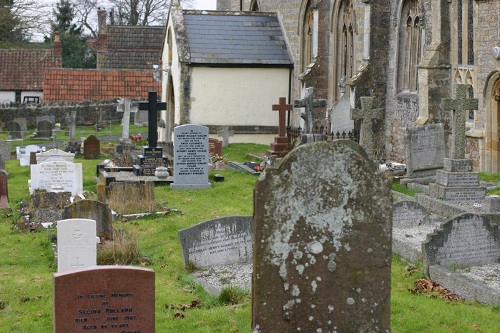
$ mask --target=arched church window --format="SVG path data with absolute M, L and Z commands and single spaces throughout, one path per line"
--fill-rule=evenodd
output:
M 457 63 L 461 65 L 474 65 L 474 46 L 473 42 L 474 40 L 473 36 L 474 32 L 473 9 L 473 0 L 457 0 L 457 45 L 458 43 L 457 52 Z
M 314 51 L 315 43 L 314 45 L 315 35 L 315 30 L 314 32 L 315 24 L 315 19 L 314 10 L 311 5 L 309 1 L 306 11 L 304 19 L 303 30 L 302 45 L 303 43 L 302 52 L 302 71 L 305 71 L 306 67 L 314 61 Z
M 336 44 L 335 51 L 336 66 L 333 83 L 334 95 L 336 99 L 340 97 L 341 91 L 340 83 L 346 81 L 355 75 L 355 49 L 354 45 L 355 25 L 355 21 L 352 0 L 343 0 L 340 4 L 336 13 L 336 26 L 333 27 L 333 32 L 332 36 L 336 39 L 335 44 Z M 345 93 L 346 97 L 349 96 L 349 89 L 345 89 Z
M 399 30 L 399 47 L 397 75 L 398 75 L 398 91 L 417 91 L 418 83 L 417 67 L 421 59 L 422 51 L 422 41 L 423 30 L 421 22 L 421 15 L 419 9 L 418 0 L 408 0 L 403 3 L 400 19 Z

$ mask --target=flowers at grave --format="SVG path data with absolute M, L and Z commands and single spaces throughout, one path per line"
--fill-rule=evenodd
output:
M 225 158 L 226 157 L 216 154 L 211 154 L 209 158 L 209 163 L 214 164 L 218 162 L 221 162 L 226 163 Z
M 131 141 L 138 141 L 142 139 L 142 137 L 140 133 L 136 135 L 130 135 L 129 138 Z

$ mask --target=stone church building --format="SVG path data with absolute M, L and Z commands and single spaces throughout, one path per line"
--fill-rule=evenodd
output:
M 217 11 L 241 11 L 274 13 L 278 18 L 293 66 L 290 82 L 290 101 L 304 97 L 305 88 L 315 87 L 315 98 L 327 99 L 327 105 L 314 110 L 314 123 L 335 128 L 337 114 L 331 115 L 340 105 L 345 105 L 341 112 L 348 113 L 350 108 L 360 108 L 360 96 L 374 96 L 373 108 L 383 108 L 383 117 L 370 119 L 374 136 L 373 144 L 378 157 L 398 162 L 406 162 L 406 131 L 416 126 L 443 122 L 450 152 L 451 138 L 451 112 L 441 107 L 442 99 L 452 97 L 455 83 L 469 84 L 468 95 L 479 100 L 478 110 L 468 110 L 466 119 L 466 156 L 473 159 L 475 170 L 500 173 L 500 1 L 493 0 L 217 0 Z M 300 109 L 294 109 L 290 125 L 301 126 Z M 360 127 L 357 120 L 352 126 Z

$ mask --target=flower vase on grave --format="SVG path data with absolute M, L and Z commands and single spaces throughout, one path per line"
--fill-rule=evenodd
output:
M 221 161 L 217 161 L 216 163 L 215 161 L 215 170 L 222 170 L 226 169 L 226 165 L 225 162 Z

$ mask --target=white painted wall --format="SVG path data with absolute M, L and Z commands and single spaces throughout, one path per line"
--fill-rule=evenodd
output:
M 0 91 L 0 103 L 11 102 L 15 102 L 15 92 L 11 91 Z
M 207 125 L 247 125 L 278 126 L 278 111 L 272 111 L 272 105 L 279 103 L 279 96 L 288 98 L 289 68 L 228 68 L 206 67 L 194 67 L 191 82 L 191 104 L 190 119 L 191 123 Z

